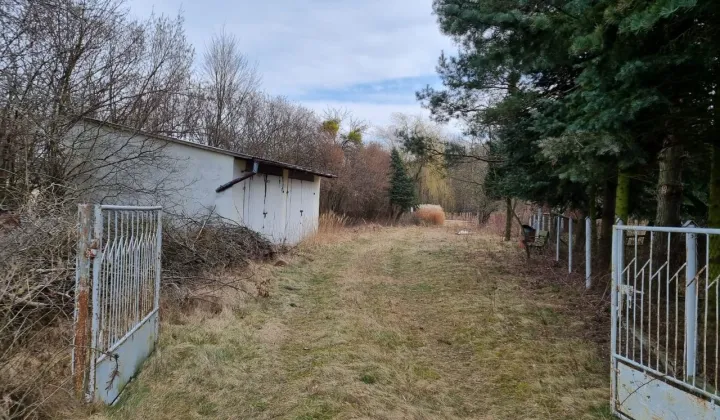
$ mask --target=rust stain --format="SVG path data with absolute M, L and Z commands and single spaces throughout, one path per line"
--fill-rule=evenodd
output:
M 76 301 L 76 311 L 77 317 L 75 321 L 74 342 L 73 354 L 74 358 L 74 386 L 78 397 L 82 397 L 85 390 L 85 382 L 87 375 L 86 371 L 88 367 L 89 333 L 89 314 L 90 292 L 89 280 L 90 264 L 87 254 L 90 231 L 90 205 L 79 205 L 79 227 L 78 250 L 79 259 L 77 268 L 80 272 L 79 274 Z
M 75 364 L 76 368 L 74 381 L 75 385 L 75 391 L 80 398 L 83 393 L 86 373 L 87 361 L 88 335 L 87 331 L 89 310 L 89 291 L 87 287 L 80 287 L 77 299 L 78 303 L 77 320 L 75 328 L 75 345 L 74 350 Z

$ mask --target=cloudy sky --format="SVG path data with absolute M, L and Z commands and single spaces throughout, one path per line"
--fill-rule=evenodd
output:
M 415 99 L 414 92 L 428 84 L 438 85 L 434 67 L 442 50 L 453 51 L 451 40 L 440 34 L 431 5 L 431 0 L 130 0 L 131 14 L 146 17 L 152 12 L 174 16 L 180 11 L 184 17 L 187 35 L 199 57 L 212 35 L 224 29 L 237 37 L 244 53 L 257 64 L 266 91 L 291 98 L 321 112 L 329 106 L 344 108 L 375 125 L 385 125 L 393 112 L 416 114 L 425 113 Z

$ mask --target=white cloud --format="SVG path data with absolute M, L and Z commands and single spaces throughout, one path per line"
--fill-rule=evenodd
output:
M 451 40 L 440 34 L 432 9 L 432 0 L 272 0 L 264 1 L 244 0 L 232 2 L 225 0 L 208 0 L 183 4 L 181 0 L 130 0 L 131 12 L 138 16 L 147 16 L 152 12 L 174 15 L 182 8 L 189 40 L 194 44 L 199 56 L 212 34 L 224 29 L 238 37 L 242 49 L 252 61 L 256 61 L 263 80 L 263 88 L 272 93 L 291 97 L 309 95 L 318 90 L 338 89 L 361 83 L 379 82 L 383 80 L 434 75 L 439 52 L 452 49 Z M 389 104 L 377 105 L 354 103 L 352 107 L 376 124 L 387 121 L 391 112 L 423 112 L 419 105 L 404 105 L 395 107 Z

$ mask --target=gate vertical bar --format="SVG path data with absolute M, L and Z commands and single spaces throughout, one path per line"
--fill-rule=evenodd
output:
M 90 235 L 91 219 L 90 205 L 80 204 L 78 208 L 78 235 L 75 298 L 73 347 L 72 356 L 72 368 L 74 380 L 74 389 L 77 396 L 82 397 L 85 390 L 88 360 L 88 340 L 89 326 L 88 322 L 90 281 L 90 259 L 88 253 Z
M 92 316 L 91 325 L 90 374 L 88 390 L 91 401 L 94 397 L 95 383 L 95 363 L 98 356 L 98 339 L 100 318 L 99 297 L 100 287 L 99 280 L 102 262 L 103 216 L 101 206 L 97 204 L 94 208 L 94 229 L 92 242 L 93 252 L 92 274 L 93 278 L 92 283 Z
M 618 319 L 619 303 L 618 305 L 623 261 L 622 249 L 623 237 L 623 231 L 614 227 L 613 226 L 611 261 L 612 282 L 611 293 L 611 406 L 613 413 L 617 413 L 617 362 L 615 358 L 617 351 Z M 618 221 L 617 224 L 622 226 L 622 221 Z
M 562 216 L 555 216 L 557 217 L 556 230 L 556 261 L 559 261 L 560 255 L 560 240 L 561 224 Z
M 586 289 L 590 289 L 591 285 L 591 276 L 592 272 L 591 261 L 591 252 L 592 238 L 591 222 L 590 217 L 586 217 L 585 222 L 585 261 L 586 283 Z
M 568 218 L 568 233 L 569 231 L 568 240 L 568 272 L 572 274 L 572 259 L 573 251 L 572 253 L 573 247 L 573 220 L 572 218 Z
M 685 330 L 686 364 L 685 375 L 687 380 L 696 376 L 697 335 L 697 297 L 698 293 L 696 277 L 697 271 L 697 238 L 695 233 L 686 233 L 686 282 L 685 305 Z M 684 227 L 694 227 L 692 223 L 687 223 Z

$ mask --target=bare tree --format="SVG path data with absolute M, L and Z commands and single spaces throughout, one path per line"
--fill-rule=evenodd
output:
M 198 93 L 190 71 L 194 52 L 185 38 L 181 18 L 151 17 L 145 20 L 130 19 L 122 0 L 0 0 L 0 108 L 0 204 L 19 204 L 31 190 L 52 185 L 69 187 L 75 174 L 72 155 L 63 144 L 72 125 L 84 116 L 91 116 L 155 132 L 186 137 L 198 137 Z
M 223 32 L 213 37 L 203 57 L 203 73 L 208 102 L 208 109 L 205 117 L 206 137 L 209 145 L 230 148 L 237 133 L 237 122 L 244 104 L 258 89 L 260 81 L 256 68 L 239 50 L 237 38 L 230 34 Z

